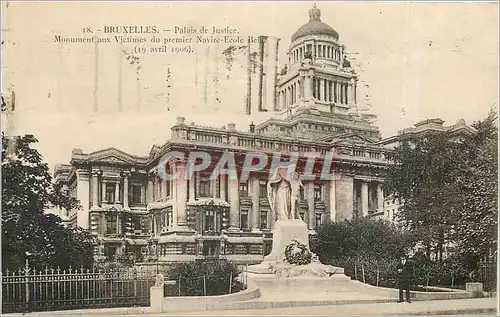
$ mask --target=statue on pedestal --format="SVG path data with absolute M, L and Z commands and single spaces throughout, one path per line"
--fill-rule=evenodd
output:
M 300 189 L 303 185 L 300 180 L 298 173 L 294 172 L 290 172 L 290 168 L 296 169 L 294 165 L 286 168 L 277 168 L 274 174 L 268 182 L 267 185 L 269 203 L 272 211 L 276 216 L 276 221 L 295 219 L 300 219 L 300 217 L 297 204 L 300 193 Z

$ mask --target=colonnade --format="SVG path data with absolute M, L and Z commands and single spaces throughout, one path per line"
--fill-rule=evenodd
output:
M 330 59 L 341 63 L 342 57 L 342 53 L 341 49 L 337 46 L 332 44 L 326 43 L 322 43 L 320 44 L 306 44 L 302 46 L 299 46 L 293 49 L 289 53 L 289 61 L 292 63 L 298 62 L 304 60 L 307 52 L 309 51 L 314 58 L 319 58 Z

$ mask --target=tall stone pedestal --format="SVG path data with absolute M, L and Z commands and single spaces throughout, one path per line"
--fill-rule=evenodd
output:
M 309 239 L 307 226 L 305 222 L 299 219 L 295 220 L 280 220 L 275 223 L 273 231 L 273 237 L 272 250 L 270 254 L 264 257 L 264 261 L 271 262 L 282 262 L 284 258 L 284 254 L 286 246 L 290 244 L 292 240 L 296 240 L 300 243 L 306 245 L 309 249 Z
M 281 220 L 276 222 L 273 231 L 273 241 L 271 253 L 265 257 L 263 262 L 248 267 L 248 272 L 252 274 L 277 276 L 281 278 L 308 277 L 322 278 L 336 276 L 334 278 L 345 277 L 343 269 L 327 265 L 321 264 L 314 254 L 311 263 L 303 265 L 289 264 L 285 259 L 285 248 L 295 240 L 309 249 L 309 238 L 307 226 L 305 222 L 301 220 Z

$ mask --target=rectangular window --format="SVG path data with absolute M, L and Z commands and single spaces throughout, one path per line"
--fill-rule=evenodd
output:
M 265 181 L 260 181 L 259 186 L 259 197 L 262 198 L 267 198 L 267 185 Z
M 131 198 L 131 203 L 141 203 L 141 199 L 142 189 L 140 184 L 133 184 L 131 190 L 131 194 L 130 192 L 131 197 L 129 197 L 129 199 Z
M 117 215 L 106 215 L 106 220 L 107 234 L 116 234 L 117 232 Z
M 142 218 L 138 216 L 133 216 L 131 217 L 132 225 L 132 229 L 135 231 L 133 232 L 137 231 L 141 230 L 141 232 L 143 228 L 142 223 Z
M 248 229 L 249 225 L 248 220 L 248 211 L 246 210 L 242 210 L 240 216 L 240 228 L 243 229 Z
M 104 250 L 104 254 L 107 260 L 110 261 L 115 257 L 116 251 L 116 247 L 109 246 L 105 246 Z
M 205 217 L 204 230 L 207 231 L 215 231 L 215 212 L 212 210 L 209 210 L 205 211 Z
M 268 223 L 267 218 L 268 220 L 268 215 L 267 211 L 261 211 L 260 216 L 260 228 L 263 229 L 267 229 L 268 227 Z
M 316 228 L 318 228 L 322 223 L 322 214 L 318 213 L 314 216 L 316 216 Z
M 240 183 L 239 186 L 239 196 L 242 197 L 248 197 L 248 183 Z
M 210 197 L 210 181 L 205 179 L 204 180 L 200 180 L 199 187 L 199 197 Z
M 166 197 L 172 196 L 171 195 L 170 191 L 171 187 L 170 189 L 171 183 L 171 181 L 166 181 L 165 192 L 166 190 Z
M 318 184 L 315 184 L 314 187 L 314 199 L 315 201 L 319 201 L 323 200 L 322 197 L 322 185 Z
M 106 184 L 106 188 L 105 199 L 106 202 L 111 203 L 115 202 L 115 184 Z

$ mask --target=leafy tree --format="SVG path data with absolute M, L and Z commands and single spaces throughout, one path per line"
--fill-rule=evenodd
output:
M 443 255 L 444 246 L 449 237 L 450 231 L 455 219 L 454 211 L 456 206 L 455 198 L 459 190 L 454 178 L 454 170 L 461 162 L 463 147 L 462 143 L 450 142 L 451 136 L 447 133 L 432 133 L 422 137 L 414 137 L 404 140 L 401 146 L 397 147 L 394 154 L 394 166 L 389 172 L 389 185 L 395 197 L 401 204 L 399 218 L 406 227 L 418 233 L 426 249 L 427 255 L 430 256 L 430 251 L 435 250 L 439 259 Z
M 315 244 L 312 248 L 322 262 L 328 263 L 338 258 L 347 257 L 358 259 L 358 260 L 372 258 L 395 260 L 402 254 L 406 252 L 414 246 L 413 237 L 410 232 L 401 230 L 393 224 L 385 220 L 374 220 L 367 218 L 356 218 L 358 219 L 348 220 L 341 222 L 328 222 L 318 228 L 317 237 Z
M 55 207 L 70 209 L 78 208 L 79 204 L 77 200 L 69 195 L 61 186 L 54 186 L 47 164 L 43 162 L 40 153 L 29 146 L 38 141 L 32 134 L 8 139 L 2 134 L 2 264 L 4 269 L 16 269 L 23 267 L 26 259 L 30 261 L 30 267 L 38 269 L 49 268 L 88 267 L 92 265 L 93 253 L 93 241 L 90 233 L 78 228 L 65 228 L 58 216 L 44 213 L 44 209 Z
M 318 228 L 317 238 L 312 246 L 313 251 L 317 254 L 322 262 L 343 268 L 346 275 L 373 285 L 393 287 L 395 278 L 395 267 L 400 256 L 414 248 L 414 238 L 411 232 L 402 230 L 392 223 L 385 220 L 373 220 L 369 218 L 358 218 L 341 222 L 328 222 Z
M 472 124 L 476 131 L 475 135 L 460 141 L 453 134 L 442 132 L 433 132 L 423 136 L 406 138 L 396 149 L 394 155 L 394 165 L 388 173 L 389 189 L 401 204 L 399 218 L 406 227 L 416 232 L 425 248 L 427 259 L 434 252 L 440 262 L 443 258 L 444 246 L 450 243 L 459 247 L 460 252 L 466 252 L 479 258 L 487 252 L 495 240 L 497 203 L 497 149 L 496 114 L 492 111 L 486 119 Z
M 456 174 L 456 183 L 461 189 L 458 201 L 459 203 L 457 221 L 454 227 L 454 239 L 460 252 L 479 259 L 489 254 L 492 248 L 497 249 L 494 245 L 496 240 L 498 227 L 497 219 L 498 205 L 498 132 L 495 124 L 497 117 L 493 109 L 484 120 L 475 122 L 473 126 L 477 131 L 473 142 L 471 142 L 461 167 Z

